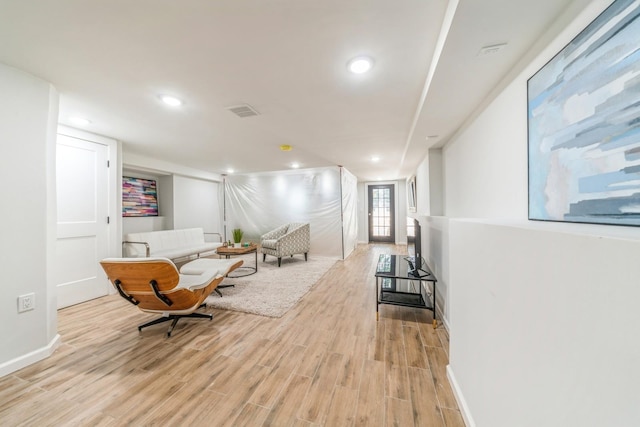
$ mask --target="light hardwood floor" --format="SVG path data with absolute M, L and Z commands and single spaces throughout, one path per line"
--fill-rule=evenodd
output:
M 84 425 L 99 426 L 131 425 L 278 426 L 465 426 L 445 374 L 448 357 L 448 337 L 444 327 L 432 328 L 430 311 L 385 305 L 380 306 L 380 321 L 375 321 L 374 272 L 379 253 L 398 253 L 405 248 L 391 245 L 361 245 L 346 261 L 337 263 L 294 308 L 281 318 L 275 319 L 235 312 L 205 309 L 214 313 L 214 321 L 182 319 L 170 339 L 164 335 L 169 324 L 153 326 L 138 333 L 136 326 L 154 316 L 142 313 L 118 296 L 105 297 L 59 311 L 59 329 L 63 343 L 51 357 L 0 379 L 0 426 Z

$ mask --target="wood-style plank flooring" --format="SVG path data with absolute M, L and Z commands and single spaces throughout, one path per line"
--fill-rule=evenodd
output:
M 345 261 L 339 261 L 294 308 L 281 318 L 275 319 L 235 312 L 205 309 L 214 313 L 214 321 L 182 319 L 170 339 L 165 337 L 167 323 L 147 328 L 139 333 L 136 326 L 155 316 L 141 312 L 116 295 L 101 298 L 59 311 L 59 327 L 63 343 L 51 357 L 0 379 L 0 426 L 61 426 L 175 425 L 236 426 L 465 426 L 445 374 L 448 357 L 448 335 L 443 327 L 431 328 L 431 311 L 384 305 L 380 306 L 380 321 L 375 320 L 375 265 L 379 253 L 398 253 L 405 248 L 390 245 L 362 245 Z

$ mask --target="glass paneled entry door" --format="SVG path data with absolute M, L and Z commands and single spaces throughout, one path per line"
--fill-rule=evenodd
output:
M 368 187 L 368 207 L 369 229 L 369 242 L 382 242 L 395 243 L 395 222 L 394 213 L 395 209 L 394 200 L 394 185 L 389 184 L 387 185 L 373 185 Z

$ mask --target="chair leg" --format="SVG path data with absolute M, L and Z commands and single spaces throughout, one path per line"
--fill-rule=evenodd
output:
M 280 257 L 278 257 L 278 267 L 282 266 L 281 265 L 281 262 L 282 258 Z
M 218 285 L 214 290 L 221 298 L 223 295 L 220 291 L 219 289 L 227 288 L 231 287 L 235 287 L 235 285 L 233 284 L 229 284 L 225 285 Z
M 212 314 L 200 313 L 195 312 L 187 315 L 180 315 L 179 317 L 198 318 L 207 318 L 210 320 L 214 319 Z
M 266 253 L 263 253 L 263 262 L 265 262 L 266 258 Z
M 170 317 L 162 317 L 155 319 L 151 321 L 138 326 L 138 330 L 141 331 L 143 328 L 157 324 L 166 322 L 172 320 L 173 316 L 168 316 Z
M 170 327 L 167 332 L 167 337 L 170 337 L 173 330 L 180 319 L 184 317 L 191 318 L 207 318 L 210 320 L 214 319 L 212 314 L 199 313 L 195 312 L 190 314 L 182 315 L 170 315 L 167 317 L 161 317 L 153 320 L 144 324 L 138 326 L 138 330 L 140 331 L 145 327 L 169 321 L 173 321 Z M 207 306 L 203 304 L 199 307 Z
M 180 318 L 181 317 L 175 317 L 170 327 L 167 332 L 167 337 L 170 337 L 173 330 Z
M 306 253 L 304 253 L 305 261 L 308 261 L 308 253 L 304 252 Z

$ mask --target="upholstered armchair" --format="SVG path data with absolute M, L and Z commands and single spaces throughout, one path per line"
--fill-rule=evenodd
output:
M 308 254 L 310 246 L 310 225 L 307 223 L 291 223 L 279 227 L 265 234 L 261 238 L 261 251 L 263 255 L 263 263 L 266 259 L 266 255 L 277 256 L 279 268 L 281 265 L 282 257 L 289 256 L 296 254 L 304 254 L 305 262 L 308 258 Z

